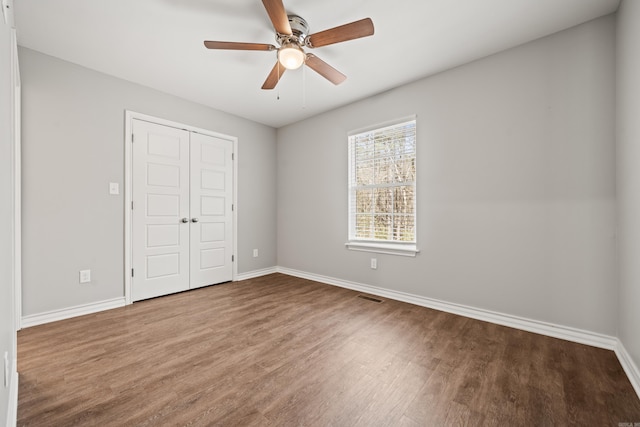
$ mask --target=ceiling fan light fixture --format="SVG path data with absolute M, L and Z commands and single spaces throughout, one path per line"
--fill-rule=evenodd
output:
M 290 70 L 294 70 L 300 68 L 304 64 L 305 60 L 305 54 L 301 47 L 293 43 L 287 43 L 280 48 L 278 52 L 278 60 L 283 67 Z

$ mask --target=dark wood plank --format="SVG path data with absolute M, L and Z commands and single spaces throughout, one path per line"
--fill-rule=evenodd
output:
M 613 352 L 525 332 L 391 300 L 378 303 L 358 298 L 356 292 L 279 274 L 275 274 L 238 283 L 226 284 L 136 303 L 126 307 L 22 330 L 18 335 L 18 368 L 20 373 L 18 426 L 69 426 L 246 425 L 267 426 L 294 425 L 470 425 L 616 425 L 621 422 L 640 422 L 640 403 Z

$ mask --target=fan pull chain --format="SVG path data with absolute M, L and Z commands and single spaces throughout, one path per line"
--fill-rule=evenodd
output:
M 306 109 L 306 68 L 303 63 L 302 78 L 302 82 L 303 86 L 302 90 L 303 98 L 303 103 L 302 108 L 305 109 Z
M 279 83 L 280 77 L 281 79 L 280 68 L 280 62 L 278 58 L 277 59 L 277 67 L 278 82 L 275 84 Z M 277 95 L 277 100 L 280 100 L 280 97 L 279 86 L 278 84 Z

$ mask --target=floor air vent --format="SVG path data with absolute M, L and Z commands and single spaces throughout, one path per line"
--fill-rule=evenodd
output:
M 359 294 L 361 295 L 357 295 L 357 297 L 363 299 L 377 303 L 382 303 L 383 301 L 383 300 L 373 297 L 365 295 Z

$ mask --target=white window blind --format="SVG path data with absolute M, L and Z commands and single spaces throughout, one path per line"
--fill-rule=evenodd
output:
M 349 242 L 412 244 L 415 248 L 416 238 L 416 121 L 414 119 L 380 128 L 349 135 Z

